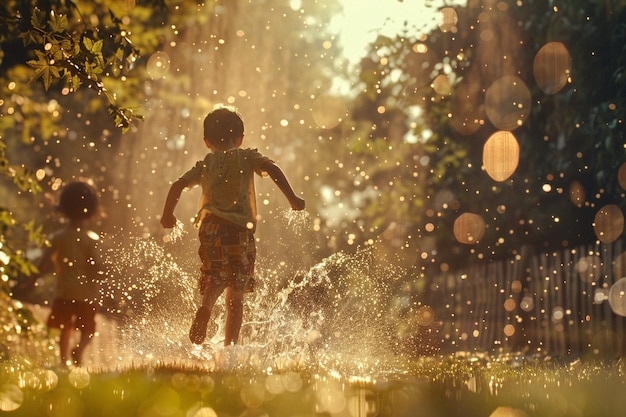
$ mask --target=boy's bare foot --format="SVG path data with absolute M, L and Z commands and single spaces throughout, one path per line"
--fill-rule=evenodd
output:
M 210 315 L 210 311 L 207 307 L 201 306 L 197 311 L 193 322 L 189 332 L 189 338 L 192 343 L 197 344 L 202 344 L 206 337 L 207 327 Z

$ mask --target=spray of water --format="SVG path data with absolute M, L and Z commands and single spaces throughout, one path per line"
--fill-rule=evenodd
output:
M 120 243 L 108 249 L 105 260 L 107 271 L 102 287 L 102 303 L 106 315 L 117 323 L 117 333 L 111 342 L 116 345 L 111 350 L 115 365 L 125 365 L 161 358 L 167 361 L 180 355 L 189 320 L 194 308 L 195 279 L 188 269 L 178 263 L 170 253 L 154 239 L 134 238 L 116 238 L 111 240 Z
M 336 253 L 305 270 L 293 270 L 288 260 L 278 263 L 260 258 L 257 264 L 255 292 L 246 296 L 244 318 L 240 339 L 241 345 L 227 348 L 222 347 L 224 314 L 223 300 L 219 300 L 211 316 L 217 330 L 202 347 L 189 343 L 187 334 L 199 297 L 196 285 L 198 262 L 195 257 L 195 242 L 183 243 L 185 234 L 181 225 L 163 242 L 145 238 L 114 239 L 121 244 L 108 250 L 107 260 L 108 270 L 103 292 L 103 304 L 109 315 L 117 320 L 119 329 L 114 344 L 124 347 L 111 354 L 111 363 L 118 365 L 143 363 L 153 361 L 191 364 L 213 370 L 248 369 L 277 371 L 318 368 L 339 376 L 372 378 L 405 372 L 406 362 L 393 351 L 396 335 L 397 317 L 390 316 L 394 287 L 405 272 L 374 259 L 373 248 L 357 250 L 353 253 Z M 284 223 L 298 233 L 308 229 L 310 217 L 307 212 L 289 211 L 283 217 Z M 194 246 L 188 257 L 171 254 L 183 244 Z
M 285 210 L 282 214 L 283 219 L 287 222 L 287 227 L 293 230 L 296 235 L 302 236 L 304 232 L 310 229 L 310 216 L 308 212 L 304 210 L 290 210 Z
M 177 221 L 175 225 L 170 231 L 169 233 L 163 236 L 163 242 L 166 243 L 170 243 L 170 242 L 174 243 L 182 239 L 183 236 L 185 232 L 183 223 L 179 221 Z

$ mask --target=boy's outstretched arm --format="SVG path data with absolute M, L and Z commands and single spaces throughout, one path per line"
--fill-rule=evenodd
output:
M 177 220 L 173 212 L 178 202 L 182 192 L 188 185 L 188 181 L 181 178 L 175 181 L 171 186 L 167 196 L 161 219 L 161 225 L 165 228 L 173 228 L 176 224 Z
M 288 200 L 293 210 L 303 210 L 305 207 L 305 200 L 297 196 L 293 190 L 285 175 L 278 165 L 273 162 L 268 162 L 264 164 L 262 169 L 267 172 Z

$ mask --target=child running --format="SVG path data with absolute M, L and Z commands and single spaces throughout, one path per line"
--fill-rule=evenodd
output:
M 242 118 L 234 108 L 226 106 L 217 106 L 204 119 L 204 143 L 210 151 L 204 158 L 172 184 L 167 196 L 160 224 L 165 228 L 173 228 L 177 221 L 174 211 L 183 190 L 198 185 L 202 186 L 201 204 L 196 223 L 199 227 L 199 255 L 202 263 L 199 284 L 202 301 L 197 311 L 189 332 L 191 343 L 202 344 L 206 337 L 211 311 L 220 295 L 226 290 L 226 317 L 224 346 L 237 344 L 243 318 L 243 302 L 244 292 L 251 291 L 256 253 L 254 235 L 257 219 L 254 174 L 271 177 L 287 199 L 294 210 L 304 210 L 306 201 L 296 195 L 282 170 L 275 162 L 260 153 L 257 149 L 241 148 L 244 135 L 244 124 Z
M 60 357 L 62 367 L 70 364 L 81 365 L 84 351 L 93 338 L 96 328 L 95 316 L 99 291 L 99 265 L 96 246 L 98 235 L 85 229 L 87 221 L 96 214 L 98 206 L 98 198 L 95 190 L 86 183 L 78 181 L 69 183 L 62 189 L 57 208 L 67 219 L 67 224 L 49 237 L 50 245 L 40 260 L 39 267 L 40 272 L 53 269 L 56 276 L 56 293 L 47 322 L 48 328 L 60 328 Z M 72 347 L 70 360 L 70 342 L 74 329 L 80 331 L 80 338 L 78 343 Z M 34 276 L 32 282 L 38 278 Z

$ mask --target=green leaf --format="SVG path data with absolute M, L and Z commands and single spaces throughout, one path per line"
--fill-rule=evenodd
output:
M 78 89 L 82 83 L 82 82 L 79 76 L 75 74 L 71 75 L 70 74 L 70 79 L 69 84 L 70 82 L 70 87 L 74 90 Z
M 40 247 L 49 245 L 48 239 L 43 232 L 43 225 L 36 225 L 34 219 L 23 225 L 25 231 L 29 232 L 29 241 L 34 243 Z
M 28 64 L 35 69 L 35 71 L 31 80 L 35 80 L 39 78 L 42 78 L 44 85 L 45 90 L 48 90 L 51 83 L 51 78 L 49 67 L 45 65 L 41 65 L 36 61 L 28 61 Z
M 63 39 L 60 43 L 59 45 L 62 52 L 69 56 L 71 59 L 71 57 L 75 57 L 78 52 L 79 52 L 80 48 L 75 48 L 75 43 L 70 39 Z
M 85 36 L 82 41 L 83 43 L 83 44 L 88 51 L 91 51 L 93 47 L 94 42 L 93 41 L 91 38 Z
M 38 29 L 42 31 L 45 26 L 46 22 L 46 13 L 43 11 L 39 9 L 35 9 L 31 17 L 31 24 L 34 29 Z
M 103 42 L 100 38 L 100 40 L 95 40 L 89 37 L 85 36 L 83 39 L 83 44 L 87 50 L 93 54 L 97 54 L 95 55 L 101 54 L 103 47 Z
M 94 43 L 92 48 L 90 51 L 93 53 L 101 53 L 102 51 L 103 46 L 103 42 L 100 38 L 100 40 L 98 40 Z
M 68 20 L 66 15 L 60 15 L 52 11 L 50 15 L 49 25 L 52 30 L 57 33 L 61 33 L 65 31 L 68 27 Z

